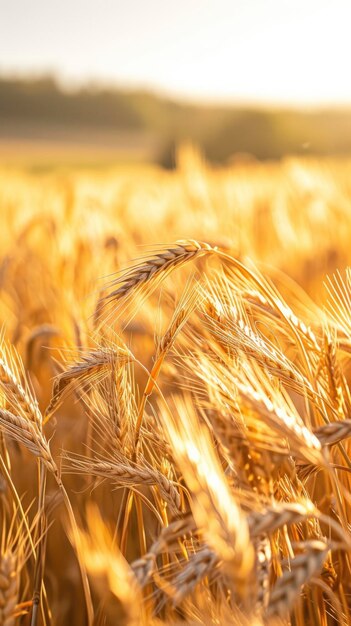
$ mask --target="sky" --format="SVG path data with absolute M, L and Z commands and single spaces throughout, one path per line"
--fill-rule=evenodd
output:
M 351 58 L 351 0 L 81 0 L 0 0 L 0 73 L 52 73 L 68 84 L 91 81 L 115 84 L 130 88 L 144 88 L 196 101 L 284 104 L 351 104 L 350 62 Z

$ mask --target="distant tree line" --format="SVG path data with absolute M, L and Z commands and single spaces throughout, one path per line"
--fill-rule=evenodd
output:
M 52 125 L 63 125 L 67 128 L 80 126 L 89 132 L 89 128 L 119 130 L 151 133 L 158 138 L 161 146 L 159 160 L 166 166 L 172 166 L 174 146 L 181 141 L 193 141 L 202 149 L 206 157 L 215 162 L 225 162 L 239 152 L 261 159 L 276 159 L 288 154 L 299 154 L 334 155 L 351 153 L 351 108 L 315 110 L 275 110 L 218 106 L 204 106 L 179 103 L 147 92 L 137 91 L 126 91 L 114 88 L 106 88 L 90 85 L 74 90 L 62 89 L 51 76 L 34 79 L 0 78 L 0 127 L 8 121 Z

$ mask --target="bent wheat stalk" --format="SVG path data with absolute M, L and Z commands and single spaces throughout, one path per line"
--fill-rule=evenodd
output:
M 149 467 L 140 465 L 128 464 L 126 459 L 121 461 L 112 459 L 108 460 L 87 459 L 65 455 L 70 464 L 65 466 L 69 471 L 73 470 L 103 478 L 107 478 L 114 481 L 120 485 L 132 487 L 138 485 L 158 486 L 161 496 L 167 503 L 170 509 L 173 514 L 179 514 L 181 502 L 179 494 L 174 484 L 165 476 L 161 472 Z
M 164 280 L 173 270 L 182 266 L 192 260 L 204 255 L 217 253 L 217 248 L 213 248 L 207 243 L 201 242 L 194 240 L 180 240 L 172 247 L 167 248 L 156 254 L 144 262 L 139 263 L 123 273 L 121 277 L 113 281 L 110 286 L 118 287 L 104 297 L 104 300 L 116 302 L 133 294 L 138 290 L 144 288 L 154 290 L 161 280 Z
M 82 356 L 80 360 L 72 364 L 55 378 L 53 388 L 51 401 L 47 407 L 45 413 L 46 417 L 50 416 L 56 409 L 64 393 L 69 385 L 77 381 L 81 383 L 84 381 L 92 382 L 107 376 L 114 364 L 117 363 L 123 364 L 132 360 L 132 355 L 126 350 L 118 349 L 117 351 L 100 349 L 91 351 Z

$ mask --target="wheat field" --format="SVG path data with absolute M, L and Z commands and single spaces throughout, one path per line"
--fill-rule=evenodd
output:
M 136 165 L 97 170 L 0 170 L 0 499 L 0 625 L 215 625 L 345 626 L 351 624 L 351 368 L 351 161 L 287 159 L 277 163 L 238 162 L 221 168 L 209 167 L 194 148 L 179 150 L 176 171 L 167 172 L 150 165 Z

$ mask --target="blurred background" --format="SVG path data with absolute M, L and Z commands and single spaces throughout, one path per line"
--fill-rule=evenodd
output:
M 176 144 L 187 142 L 197 145 L 210 162 L 223 164 L 237 160 L 278 159 L 286 155 L 349 155 L 351 151 L 351 83 L 348 78 L 351 55 L 351 39 L 348 32 L 351 15 L 349 0 L 231 0 L 179 0 L 175 3 L 167 0 L 101 0 L 98 4 L 90 0 L 51 1 L 43 0 L 0 0 L 0 163 L 48 167 L 68 163 L 99 165 L 118 162 L 156 162 L 165 167 L 173 167 Z

